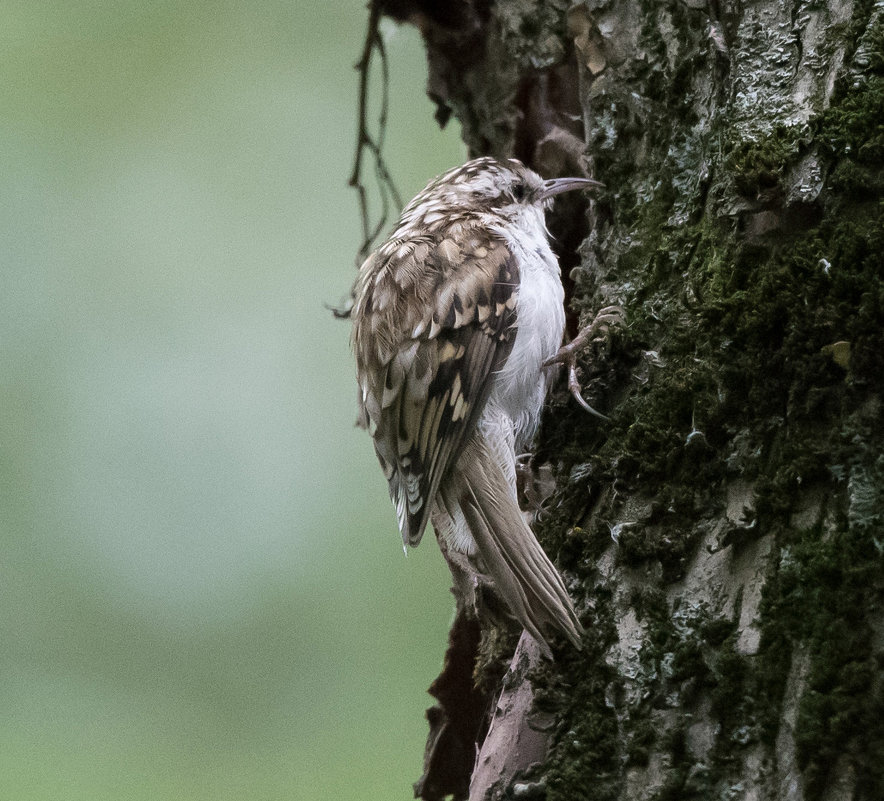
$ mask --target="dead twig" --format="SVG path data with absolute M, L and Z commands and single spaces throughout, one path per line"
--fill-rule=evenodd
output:
M 348 184 L 356 189 L 359 201 L 363 233 L 363 239 L 358 252 L 358 264 L 368 255 L 374 242 L 383 230 L 389 217 L 392 204 L 398 209 L 402 206 L 401 198 L 383 157 L 383 147 L 387 124 L 389 105 L 389 66 L 385 46 L 379 32 L 379 25 L 381 14 L 379 1 L 370 2 L 370 14 L 361 58 L 356 65 L 359 75 L 358 134 L 353 167 Z M 381 70 L 381 103 L 378 115 L 378 133 L 375 138 L 370 132 L 368 124 L 369 88 L 372 59 L 376 51 L 379 58 Z M 368 201 L 368 192 L 362 176 L 364 155 L 367 151 L 372 155 L 381 204 L 380 216 L 376 223 L 372 224 Z

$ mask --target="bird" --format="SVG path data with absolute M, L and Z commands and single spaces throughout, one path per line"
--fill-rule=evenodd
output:
M 404 548 L 417 546 L 431 521 L 443 552 L 466 556 L 478 574 L 490 576 L 495 590 L 517 620 L 551 659 L 548 637 L 558 631 L 579 648 L 583 630 L 562 578 L 538 542 L 519 507 L 516 484 L 516 456 L 531 446 L 557 363 L 569 364 L 574 375 L 574 347 L 561 347 L 565 328 L 564 293 L 558 261 L 550 246 L 544 215 L 555 195 L 572 190 L 601 188 L 600 182 L 579 176 L 545 180 L 517 159 L 476 158 L 435 178 L 405 207 L 390 236 L 362 263 L 354 288 L 351 345 L 355 355 L 360 424 L 369 430 L 395 509 Z M 609 307 L 593 321 L 597 329 L 617 316 Z

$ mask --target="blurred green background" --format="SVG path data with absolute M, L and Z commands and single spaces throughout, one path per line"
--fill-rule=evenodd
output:
M 357 73 L 367 11 L 360 2 L 6 2 L 0 9 L 0 538 L 0 799 L 405 799 L 421 769 L 427 687 L 440 666 L 452 607 L 446 570 L 431 536 L 406 559 L 367 435 L 353 428 L 356 396 L 346 323 L 334 321 L 322 303 L 339 303 L 352 281 L 360 231 L 355 194 L 346 187 L 355 136 Z M 465 156 L 455 129 L 439 132 L 424 94 L 425 62 L 417 32 L 389 27 L 392 109 L 387 152 L 404 197 Z

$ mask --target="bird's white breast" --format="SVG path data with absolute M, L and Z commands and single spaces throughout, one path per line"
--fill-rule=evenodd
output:
M 527 446 L 536 431 L 552 370 L 540 367 L 544 361 L 554 355 L 561 344 L 565 326 L 564 295 L 558 263 L 549 246 L 542 211 L 538 209 L 528 209 L 524 219 L 519 221 L 518 234 L 514 236 L 509 226 L 501 230 L 519 266 L 520 283 L 516 303 L 516 317 L 517 333 L 512 351 L 495 381 L 489 401 L 490 406 L 496 406 L 512 420 L 517 449 Z

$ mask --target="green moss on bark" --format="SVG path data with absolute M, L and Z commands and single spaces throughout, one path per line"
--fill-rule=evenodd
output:
M 677 230 L 666 225 L 672 197 L 665 191 L 616 214 L 635 228 L 638 245 L 617 262 L 625 277 L 642 274 L 629 307 L 629 329 L 614 342 L 612 358 L 639 369 L 642 349 L 658 341 L 660 365 L 651 367 L 644 385 L 628 387 L 605 428 L 574 410 L 545 428 L 546 450 L 558 454 L 562 471 L 581 476 L 541 529 L 541 536 L 566 567 L 582 577 L 598 639 L 579 664 L 568 662 L 538 682 L 548 682 L 550 707 L 564 722 L 543 772 L 550 798 L 618 797 L 628 766 L 647 763 L 649 750 L 667 750 L 656 800 L 723 797 L 739 775 L 740 754 L 757 744 L 771 749 L 778 735 L 787 683 L 799 649 L 808 662 L 794 730 L 795 755 L 808 801 L 821 798 L 838 760 L 849 765 L 859 798 L 884 798 L 884 699 L 880 645 L 868 617 L 884 600 L 884 458 L 881 377 L 884 373 L 884 222 L 880 201 L 884 99 L 881 78 L 844 90 L 830 109 L 801 133 L 776 127 L 768 139 L 736 147 L 723 159 L 721 180 L 754 199 L 768 191 L 775 227 L 758 235 L 747 229 L 753 211 L 715 220 L 708 212 Z M 755 482 L 755 509 L 743 535 L 774 537 L 761 610 L 761 644 L 757 654 L 746 657 L 735 649 L 735 621 L 673 610 L 653 585 L 630 604 L 647 629 L 639 680 L 648 695 L 639 703 L 630 702 L 623 681 L 605 660 L 612 633 L 604 581 L 600 581 L 587 554 L 599 554 L 615 535 L 621 570 L 661 564 L 656 588 L 680 578 L 704 531 L 704 519 L 721 518 L 724 484 L 735 475 Z M 828 179 L 812 213 L 793 208 L 786 196 L 789 173 L 812 152 Z M 684 746 L 693 700 L 705 693 L 720 727 L 711 750 L 702 763 Z M 661 744 L 654 719 L 666 694 L 677 693 L 676 721 Z M 812 520 L 798 523 L 795 516 L 811 495 L 820 500 Z M 849 342 L 849 361 L 838 363 L 831 345 Z M 639 491 L 649 502 L 635 505 Z M 584 278 L 584 291 L 597 288 Z
M 575 798 L 594 798 L 600 801 L 614 801 L 619 787 L 618 723 L 614 712 L 606 700 L 618 682 L 614 672 L 604 664 L 604 654 L 617 637 L 609 597 L 600 591 L 589 614 L 583 617 L 587 630 L 583 651 L 577 654 L 571 648 L 559 654 L 556 665 L 543 664 L 532 679 L 537 689 L 535 707 L 554 716 L 558 723 L 552 739 L 553 746 L 543 772 L 548 801 L 563 801 Z

